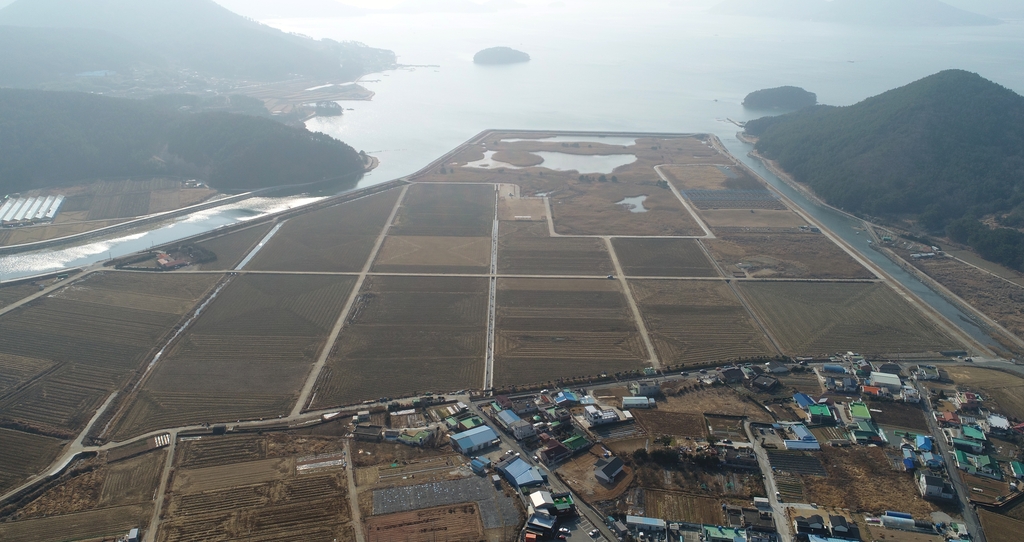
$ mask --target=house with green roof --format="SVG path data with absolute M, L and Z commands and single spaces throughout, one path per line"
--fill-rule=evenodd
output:
M 988 440 L 984 432 L 979 428 L 974 426 L 968 425 L 963 425 L 961 429 L 964 438 L 971 439 L 983 442 Z
M 835 419 L 829 406 L 822 404 L 814 404 L 808 406 L 808 413 L 809 423 L 813 425 L 830 425 L 835 423 Z
M 1018 479 L 1024 479 L 1024 463 L 1017 461 L 1012 461 L 1010 464 L 1011 471 L 1013 476 Z
M 740 529 L 711 525 L 704 525 L 702 530 L 703 534 L 702 540 L 709 542 L 746 542 L 747 538 L 745 529 Z
M 978 455 L 967 453 L 961 450 L 954 450 L 954 457 L 957 467 L 970 474 L 992 478 L 998 480 L 1002 480 L 1002 475 L 1001 470 L 997 462 L 988 455 Z
M 854 421 L 871 420 L 872 418 L 870 411 L 866 404 L 862 402 L 854 402 L 849 405 L 851 417 Z

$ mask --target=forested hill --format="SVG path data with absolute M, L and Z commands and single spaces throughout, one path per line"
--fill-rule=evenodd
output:
M 174 100 L 134 100 L 103 97 L 89 94 L 0 89 L 0 195 L 38 187 L 69 185 L 96 178 L 162 174 L 199 178 L 217 189 L 234 191 L 273 186 L 299 184 L 348 176 L 352 185 L 363 171 L 363 160 L 351 147 L 328 136 L 287 126 L 270 119 L 230 113 L 191 113 L 181 111 Z
M 174 66 L 224 78 L 279 80 L 299 74 L 309 77 L 352 78 L 394 63 L 394 53 L 357 44 L 320 40 L 289 34 L 237 15 L 210 0 L 18 0 L 0 10 L 0 25 L 31 28 L 81 28 L 106 32 L 160 55 Z M 36 51 L 42 60 L 60 53 L 47 48 Z
M 765 156 L 775 160 L 798 181 L 808 185 L 828 202 L 853 213 L 916 219 L 924 229 L 935 232 L 956 224 L 949 232 L 978 248 L 982 255 L 994 259 L 995 248 L 983 253 L 980 238 L 989 235 L 973 227 L 977 219 L 991 214 L 1017 216 L 1024 214 L 1024 97 L 973 73 L 950 69 L 848 107 L 817 106 L 781 116 L 758 119 L 746 123 L 746 133 L 760 138 L 755 148 Z M 997 257 L 1017 268 L 1024 268 L 1024 240 L 1019 241 L 1019 253 Z M 1015 237 L 1012 229 L 997 234 L 1007 239 Z M 955 234 L 969 224 L 972 234 Z M 997 251 L 1007 253 L 1005 245 Z

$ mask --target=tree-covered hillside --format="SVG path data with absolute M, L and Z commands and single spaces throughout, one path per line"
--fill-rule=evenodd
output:
M 352 43 L 341 43 L 330 40 L 320 40 L 289 34 L 237 15 L 209 0 L 18 0 L 0 10 L 0 24 L 15 27 L 60 29 L 79 28 L 104 31 L 158 54 L 173 66 L 219 77 L 264 80 L 279 80 L 298 74 L 310 77 L 351 78 L 395 62 L 393 53 Z M 36 49 L 32 54 L 53 54 L 54 48 Z
M 758 90 L 747 95 L 742 104 L 746 108 L 767 110 L 776 109 L 793 111 L 818 104 L 816 94 L 794 86 L 784 86 L 775 88 Z
M 328 136 L 284 125 L 266 118 L 227 113 L 182 111 L 177 101 L 116 99 L 86 94 L 0 89 L 0 193 L 9 193 L 32 188 L 69 185 L 96 178 L 162 174 L 196 177 L 221 190 L 238 190 L 313 182 L 350 175 L 352 183 L 363 172 L 363 160 L 351 147 Z
M 1024 204 L 1024 97 L 972 73 L 950 69 L 848 107 L 817 106 L 777 117 L 763 118 L 746 123 L 746 133 L 760 138 L 755 148 L 767 158 L 775 159 L 788 172 L 832 204 L 855 213 L 916 219 L 923 228 L 934 232 L 964 218 L 970 223 L 988 214 L 1018 213 Z M 980 238 L 988 235 L 971 227 L 971 235 L 958 236 L 976 248 L 987 244 Z M 1024 253 L 1015 258 L 991 257 L 1020 268 L 1024 265 Z M 1021 234 L 1012 231 L 997 233 L 1007 240 Z M 989 256 L 1005 250 L 987 250 Z

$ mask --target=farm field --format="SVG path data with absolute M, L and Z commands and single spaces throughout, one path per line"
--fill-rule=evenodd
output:
M 763 184 L 744 170 L 723 162 L 721 165 L 669 165 L 660 167 L 661 171 L 679 191 L 695 190 L 749 190 L 766 188 Z
M 760 209 L 710 209 L 699 211 L 700 216 L 716 233 L 728 231 L 740 231 L 749 229 L 761 231 L 786 231 L 799 232 L 799 227 L 809 224 L 792 210 Z
M 598 279 L 499 279 L 497 293 L 495 353 L 495 383 L 496 387 L 640 368 L 647 358 L 646 351 L 618 282 Z
M 649 410 L 635 409 L 631 413 L 650 435 L 657 436 L 667 435 L 671 436 L 704 438 L 707 434 L 707 426 L 704 416 L 700 414 L 677 412 L 667 412 L 656 409 Z
M 940 258 L 913 260 L 901 251 L 900 253 L 907 261 L 944 286 L 968 303 L 999 323 L 1016 336 L 1024 339 L 1024 316 L 1018 308 L 1024 303 L 1024 286 L 993 276 L 953 258 Z
M 1019 419 L 1024 419 L 1024 378 L 1007 372 L 958 365 L 944 367 L 950 377 L 956 384 L 967 387 L 980 393 L 984 399 L 986 408 L 992 408 L 991 402 L 995 402 L 998 406 L 997 410 L 1012 418 Z
M 614 238 L 612 244 L 624 272 L 627 276 L 676 277 L 716 277 L 720 276 L 714 264 L 707 258 L 698 240 L 692 239 L 672 239 Z
M 157 429 L 191 424 L 275 416 L 289 411 L 355 283 L 355 276 L 241 275 L 234 278 L 219 294 L 158 364 L 135 398 L 115 423 L 115 440 Z
M 705 414 L 733 416 L 746 416 L 750 422 L 770 423 L 774 421 L 768 412 L 756 404 L 742 399 L 740 395 L 730 389 L 712 388 L 692 391 L 680 395 L 668 397 L 664 403 L 659 402 L 658 407 L 659 412 L 679 413 L 702 416 Z
M 26 282 L 13 285 L 8 285 L 0 287 L 0 309 L 21 300 L 39 291 L 38 287 Z
M 487 331 L 488 283 L 486 278 L 372 276 L 367 279 L 328 361 L 318 379 L 311 408 L 316 409 L 355 403 L 384 396 L 405 396 L 428 391 L 443 392 L 480 386 L 482 382 Z
M 417 236 L 388 236 L 385 240 L 371 270 L 381 273 L 414 273 L 485 274 L 489 272 L 491 253 L 491 237 L 439 237 Z
M 496 191 L 493 185 L 416 184 L 409 188 L 389 233 L 394 236 L 465 237 L 490 237 L 492 231 L 495 214 Z
M 69 437 L 78 433 L 108 394 L 124 385 L 181 319 L 219 280 L 219 276 L 147 275 L 107 271 L 90 275 L 0 317 L 0 357 L 13 362 L 12 379 L 3 379 L 5 390 L 0 397 L 0 419 L 33 427 L 53 436 Z
M 503 274 L 536 275 L 584 275 L 604 276 L 614 273 L 614 267 L 604 241 L 594 238 L 580 238 L 550 237 L 546 223 L 534 222 L 516 222 L 502 221 L 499 226 L 498 253 L 498 273 Z
M 57 458 L 65 442 L 58 439 L 2 428 L 0 428 L 0 450 L 4 450 L 0 457 L 0 493 L 4 493 L 25 481 L 28 477 L 37 473 Z
M 3 525 L 24 526 L 46 530 L 53 526 L 68 525 L 78 520 L 102 520 L 90 525 L 73 525 L 78 528 L 91 529 L 98 534 L 112 534 L 102 522 L 112 516 L 125 516 L 121 521 L 135 521 L 135 527 L 146 528 L 152 515 L 152 502 L 166 458 L 166 451 L 160 450 L 115 463 L 104 463 L 101 458 L 86 461 L 85 465 L 73 467 L 61 481 L 18 509 L 13 522 L 0 523 L 0 533 Z M 54 540 L 66 540 L 55 535 Z M 136 517 L 128 516 L 137 511 Z M 39 521 L 45 517 L 48 521 Z M 117 534 L 126 534 L 126 530 Z
M 606 501 L 617 498 L 630 488 L 634 480 L 634 473 L 631 467 L 625 466 L 622 474 L 616 477 L 612 486 L 598 480 L 594 475 L 594 466 L 601 456 L 597 450 L 591 449 L 590 451 L 577 455 L 561 464 L 557 471 L 563 481 L 570 486 L 571 490 L 588 503 L 594 503 Z
M 889 287 L 881 283 L 761 283 L 745 282 L 738 286 L 788 355 L 817 355 L 840 351 L 854 351 L 870 354 L 898 352 L 925 352 L 954 348 L 956 344 L 918 311 Z
M 744 271 L 752 277 L 770 278 L 847 279 L 875 279 L 874 274 L 860 264 L 824 235 L 811 233 L 773 233 L 725 233 L 714 239 L 707 240 L 706 245 L 713 258 L 729 273 L 744 272 L 736 264 L 748 266 Z
M 479 510 L 475 502 L 370 517 L 366 521 L 366 542 L 383 542 L 395 540 L 414 542 L 434 542 L 440 538 L 446 540 L 484 540 L 484 530 Z
M 676 522 L 680 521 L 693 523 L 717 525 L 723 524 L 724 517 L 721 504 L 717 499 L 684 493 L 646 489 L 644 493 L 645 512 L 647 516 Z
M 150 179 L 148 180 L 132 180 L 100 181 L 60 191 L 68 196 L 54 221 L 57 224 L 70 222 L 128 218 L 172 210 L 200 203 L 214 196 L 218 192 L 207 188 L 183 188 L 181 180 L 169 179 Z
M 775 355 L 776 351 L 727 284 L 719 281 L 680 281 L 630 280 L 630 285 L 660 359 L 665 366 Z
M 147 523 L 152 514 L 152 504 L 146 505 L 133 505 L 101 509 L 59 516 L 4 523 L 0 523 L 0 538 L 7 542 L 25 542 L 111 539 L 126 535 L 130 529 Z
M 891 469 L 890 463 L 882 449 L 869 447 L 838 447 L 824 446 L 819 453 L 826 472 L 827 477 L 803 476 L 807 502 L 814 502 L 823 507 L 846 508 L 853 511 L 880 514 L 886 510 L 898 510 L 912 514 L 916 517 L 926 517 L 939 508 L 921 498 L 911 473 L 896 472 Z
M 926 433 L 930 432 L 925 418 L 925 414 L 919 404 L 885 401 L 887 402 L 869 402 L 868 407 L 882 412 L 871 412 L 873 421 L 881 425 L 913 430 Z
M 401 188 L 397 188 L 315 211 L 289 219 L 275 235 L 247 265 L 245 269 L 270 271 L 314 271 L 357 272 L 362 270 L 401 193 Z
M 194 269 L 207 270 L 227 270 L 234 269 L 237 265 L 249 252 L 273 227 L 273 223 L 265 223 L 200 242 L 195 244 L 217 255 L 216 261 L 193 266 Z
M 978 514 L 987 540 L 994 542 L 1010 542 L 1018 539 L 1024 530 L 1024 521 L 1022 521 L 986 510 L 983 508 L 978 508 Z

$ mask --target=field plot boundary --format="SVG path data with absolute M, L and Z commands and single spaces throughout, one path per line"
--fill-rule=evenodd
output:
M 310 370 L 305 383 L 291 412 L 291 416 L 298 416 L 309 403 L 316 383 L 327 362 L 341 332 L 349 318 L 350 312 L 361 290 L 367 275 L 393 223 L 401 205 L 411 185 L 404 185 L 392 209 L 385 226 L 380 233 L 371 252 L 360 273 L 337 320 L 320 353 L 315 364 Z

